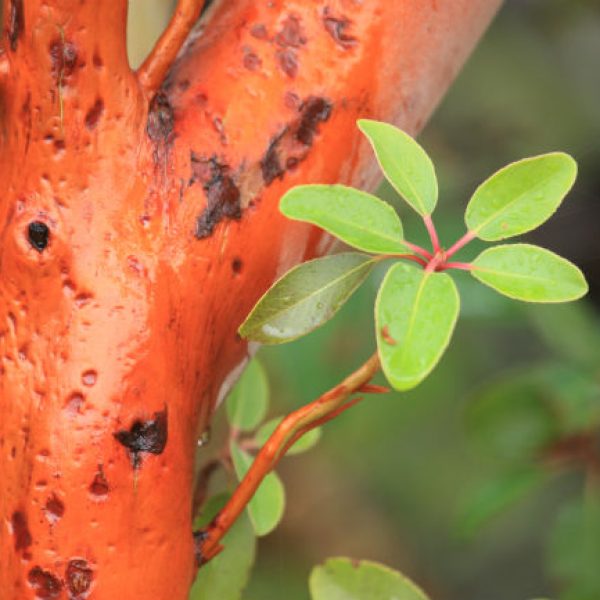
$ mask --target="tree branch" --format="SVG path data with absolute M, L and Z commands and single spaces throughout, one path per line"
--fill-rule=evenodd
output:
M 222 550 L 221 539 L 235 522 L 253 496 L 266 475 L 273 470 L 279 461 L 296 441 L 306 433 L 334 418 L 358 402 L 361 398 L 349 399 L 352 394 L 358 391 L 369 393 L 387 392 L 387 388 L 366 385 L 378 371 L 380 367 L 379 357 L 375 352 L 365 363 L 336 386 L 312 402 L 288 415 L 279 425 L 258 453 L 249 470 L 225 506 L 204 532 L 196 537 L 201 540 L 200 554 L 203 562 L 207 562 Z
M 138 79 L 141 86 L 150 96 L 160 87 L 165 76 L 190 32 L 197 21 L 205 4 L 205 0 L 179 0 L 174 14 L 168 26 L 161 36 L 151 52 L 137 71 Z

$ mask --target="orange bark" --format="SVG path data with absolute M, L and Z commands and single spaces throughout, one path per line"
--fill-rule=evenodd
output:
M 340 182 L 371 188 L 379 176 L 353 123 L 360 116 L 393 121 L 415 133 L 423 124 L 498 6 L 500 0 L 327 0 L 217 1 L 211 6 L 156 96 L 151 79 L 141 82 L 127 64 L 125 49 L 126 0 L 6 0 L 0 64 L 0 225 L 0 599 L 62 598 L 184 600 L 196 571 L 190 509 L 196 442 L 247 355 L 247 346 L 235 336 L 240 321 L 275 277 L 297 262 L 327 250 L 330 240 L 313 228 L 282 219 L 276 205 L 284 190 L 301 182 Z

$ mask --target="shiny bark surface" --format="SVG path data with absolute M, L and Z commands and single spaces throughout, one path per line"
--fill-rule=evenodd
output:
M 245 362 L 248 350 L 235 331 L 253 304 L 278 275 L 305 258 L 326 252 L 331 242 L 314 228 L 285 220 L 277 211 L 278 199 L 287 188 L 303 182 L 340 182 L 371 189 L 379 178 L 367 145 L 354 125 L 359 116 L 393 121 L 411 132 L 419 131 L 496 10 L 500 0 L 348 0 L 216 1 L 202 18 L 157 94 L 147 92 L 127 63 L 125 45 L 126 0 L 6 0 L 0 64 L 0 478 L 0 597 L 4 600 L 59 598 L 185 600 L 196 570 L 192 531 L 191 497 L 197 437 L 208 427 L 215 407 Z

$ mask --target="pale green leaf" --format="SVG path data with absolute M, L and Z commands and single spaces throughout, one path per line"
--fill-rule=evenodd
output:
M 247 514 L 242 514 L 237 520 L 223 539 L 224 550 L 200 569 L 190 593 L 189 600 L 240 600 L 244 589 L 248 581 L 255 558 L 256 552 L 256 539 Z
M 495 241 L 521 234 L 536 228 L 548 219 L 556 210 L 574 183 L 577 172 L 577 164 L 572 157 L 565 153 L 555 152 L 521 160 L 508 165 L 491 176 L 478 187 L 467 206 L 465 217 L 466 227 L 482 240 Z
M 307 432 L 294 443 L 286 452 L 286 456 L 296 455 L 307 451 L 313 448 L 319 442 L 321 435 L 321 429 L 318 427 Z M 261 426 L 256 433 L 254 439 L 258 447 L 262 447 L 283 419 L 282 417 L 277 417 L 268 421 Z
M 572 263 L 548 250 L 533 245 L 521 244 L 496 246 L 485 250 L 473 261 L 471 274 L 477 279 L 502 294 L 514 299 L 533 302 L 543 302 L 547 303 L 572 301 L 582 297 L 589 290 L 582 272 Z
M 437 202 L 438 192 L 437 180 L 433 163 L 422 147 L 410 136 L 401 130 L 389 124 L 371 120 L 362 119 L 358 121 L 359 128 L 366 135 L 374 149 L 377 159 L 386 178 L 392 186 L 412 207 L 416 211 L 423 216 L 430 215 L 433 211 Z
M 392 206 L 372 195 L 353 188 L 340 185 L 305 185 L 293 188 L 284 195 L 280 202 L 280 210 L 286 217 L 315 224 L 334 235 L 352 247 L 367 252 L 384 254 L 405 253 L 409 250 L 402 244 L 403 234 L 401 222 Z
M 357 561 L 345 558 L 333 558 L 328 560 L 322 565 L 315 567 L 311 573 L 309 582 L 311 596 L 311 600 L 429 600 L 424 592 L 408 579 L 398 572 L 378 563 L 367 561 Z
M 430 373 L 440 359 L 450 340 L 459 312 L 459 296 L 453 280 L 446 273 L 429 273 L 405 263 L 397 263 L 388 271 L 379 290 L 375 307 L 377 344 L 384 374 L 396 390 L 407 390 L 416 386 Z
M 330 319 L 348 299 L 369 274 L 376 261 L 369 256 L 357 253 L 342 253 L 306 262 L 292 269 L 276 282 L 262 297 L 239 329 L 240 336 L 268 344 L 276 344 L 291 341 L 312 331 Z
M 268 379 L 265 371 L 260 362 L 256 358 L 251 360 L 244 372 L 228 396 L 226 405 L 229 422 L 233 427 L 245 431 L 253 430 L 261 423 L 265 416 L 268 407 L 269 391 Z
M 283 484 L 275 472 L 271 472 L 265 477 L 248 505 L 248 513 L 255 532 L 257 536 L 264 536 L 271 532 L 278 524 L 283 516 L 285 505 L 285 492 Z M 230 445 L 231 456 L 237 477 L 241 481 L 252 464 L 254 458 L 239 447 L 240 446 L 233 440 Z

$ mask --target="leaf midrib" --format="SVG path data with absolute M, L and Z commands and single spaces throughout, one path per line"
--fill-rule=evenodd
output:
M 521 200 L 525 196 L 529 194 L 533 194 L 538 188 L 546 184 L 547 181 L 551 179 L 554 175 L 550 175 L 542 180 L 541 180 L 535 185 L 527 191 L 519 195 L 508 203 L 502 207 L 502 209 L 490 217 L 479 226 L 470 231 L 476 234 L 479 232 L 493 221 L 501 217 L 503 213 L 509 210 L 513 205 Z
M 300 305 L 306 302 L 311 298 L 326 290 L 345 278 L 347 278 L 356 271 L 357 271 L 368 266 L 372 266 L 376 259 L 369 259 L 347 271 L 337 278 L 330 280 L 329 283 L 305 296 L 297 302 L 288 305 L 281 310 L 269 314 L 269 320 L 272 320 Z M 268 322 L 266 319 L 258 323 L 262 324 Z
M 383 234 L 378 231 L 376 232 L 366 227 L 362 227 L 354 221 L 347 221 L 337 217 L 337 215 L 332 215 L 332 213 L 322 212 L 320 213 L 333 218 L 332 220 L 349 226 L 360 232 L 365 232 L 386 241 L 390 241 L 395 243 L 401 248 L 406 248 L 403 244 L 403 232 L 401 224 L 400 226 L 400 237 L 389 237 Z M 299 220 L 308 221 L 321 227 L 324 228 L 319 222 L 303 217 L 292 216 L 290 217 Z M 335 232 L 332 233 L 337 236 Z M 394 213 L 396 217 L 398 216 Z

